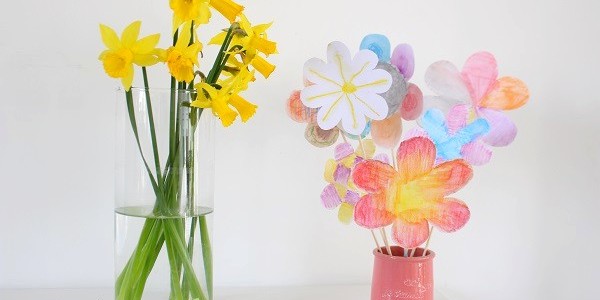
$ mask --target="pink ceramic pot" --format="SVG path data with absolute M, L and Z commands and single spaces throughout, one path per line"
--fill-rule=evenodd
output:
M 435 253 L 428 249 L 426 256 L 422 256 L 424 249 L 417 248 L 413 257 L 403 257 L 403 248 L 396 246 L 391 246 L 393 256 L 388 255 L 385 248 L 382 248 L 380 253 L 376 248 L 373 252 L 374 256 L 374 263 L 371 294 L 371 300 L 413 299 L 433 300 L 434 291 L 433 278 L 433 260 Z

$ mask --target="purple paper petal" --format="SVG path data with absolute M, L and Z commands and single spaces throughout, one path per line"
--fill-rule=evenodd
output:
M 380 161 L 386 164 L 390 164 L 390 160 L 388 155 L 384 153 L 379 153 L 372 158 L 375 160 Z
M 347 203 L 354 205 L 360 200 L 360 195 L 357 193 L 353 191 L 348 190 L 345 196 L 344 201 Z
M 354 153 L 354 149 L 351 144 L 347 143 L 341 143 L 335 147 L 335 159 L 339 161 L 340 160 Z
M 464 145 L 461 150 L 461 153 L 464 159 L 472 165 L 480 166 L 488 163 L 492 155 L 492 151 L 486 145 L 486 144 L 480 141 L 477 141 Z
M 509 145 L 514 139 L 517 133 L 517 129 L 515 125 L 503 112 L 491 109 L 484 108 L 480 108 L 478 111 L 479 115 L 487 120 L 490 126 L 490 130 L 488 134 L 483 137 L 483 141 L 492 146 L 500 147 Z
M 334 172 L 333 176 L 335 181 L 341 184 L 345 184 L 347 183 L 350 176 L 351 171 L 352 170 L 348 168 L 341 164 L 339 164 Z
M 456 134 L 460 130 L 466 126 L 467 122 L 467 118 L 469 111 L 470 105 L 457 105 L 450 109 L 451 110 L 447 113 L 446 120 L 446 125 L 448 130 L 448 134 L 452 136 Z
M 414 55 L 413 50 L 411 46 L 407 44 L 399 44 L 394 50 L 391 59 L 391 63 L 397 67 L 406 80 L 408 80 L 413 76 L 414 72 L 415 63 L 414 62 Z
M 342 200 L 339 195 L 336 189 L 334 184 L 328 184 L 323 190 L 321 194 L 321 198 L 323 206 L 328 209 L 332 209 L 336 207 L 342 203 Z

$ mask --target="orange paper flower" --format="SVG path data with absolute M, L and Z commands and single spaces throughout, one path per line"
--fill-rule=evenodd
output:
M 354 184 L 368 193 L 360 199 L 355 208 L 355 222 L 361 226 L 372 229 L 386 226 L 392 224 L 392 232 L 394 240 L 401 246 L 407 248 L 414 248 L 425 242 L 429 234 L 429 222 L 443 231 L 448 232 L 456 231 L 465 225 L 469 218 L 470 214 L 467 206 L 459 200 L 447 196 L 461 189 L 472 178 L 472 168 L 463 160 L 453 160 L 434 166 L 436 155 L 435 145 L 429 139 L 422 137 L 415 137 L 401 143 L 397 153 L 398 171 L 390 165 L 376 160 L 367 160 L 358 164 L 353 171 L 352 175 Z

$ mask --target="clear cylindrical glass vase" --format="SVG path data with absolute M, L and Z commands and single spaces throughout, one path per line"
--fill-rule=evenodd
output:
M 213 211 L 214 145 L 214 118 L 210 111 L 189 106 L 196 96 L 195 90 L 132 88 L 128 91 L 119 90 L 117 98 L 115 220 L 115 299 L 124 300 L 155 299 L 168 300 L 191 299 L 212 300 L 212 287 L 211 216 Z

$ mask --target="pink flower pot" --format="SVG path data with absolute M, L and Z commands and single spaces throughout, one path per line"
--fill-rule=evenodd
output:
M 398 246 L 392 246 L 392 257 L 387 252 L 384 246 L 380 253 L 376 248 L 373 252 L 374 256 L 374 263 L 371 294 L 371 300 L 413 299 L 432 300 L 434 295 L 433 272 L 433 260 L 435 253 L 429 249 L 426 256 L 422 256 L 424 249 L 418 247 L 412 257 L 403 257 L 403 248 Z

